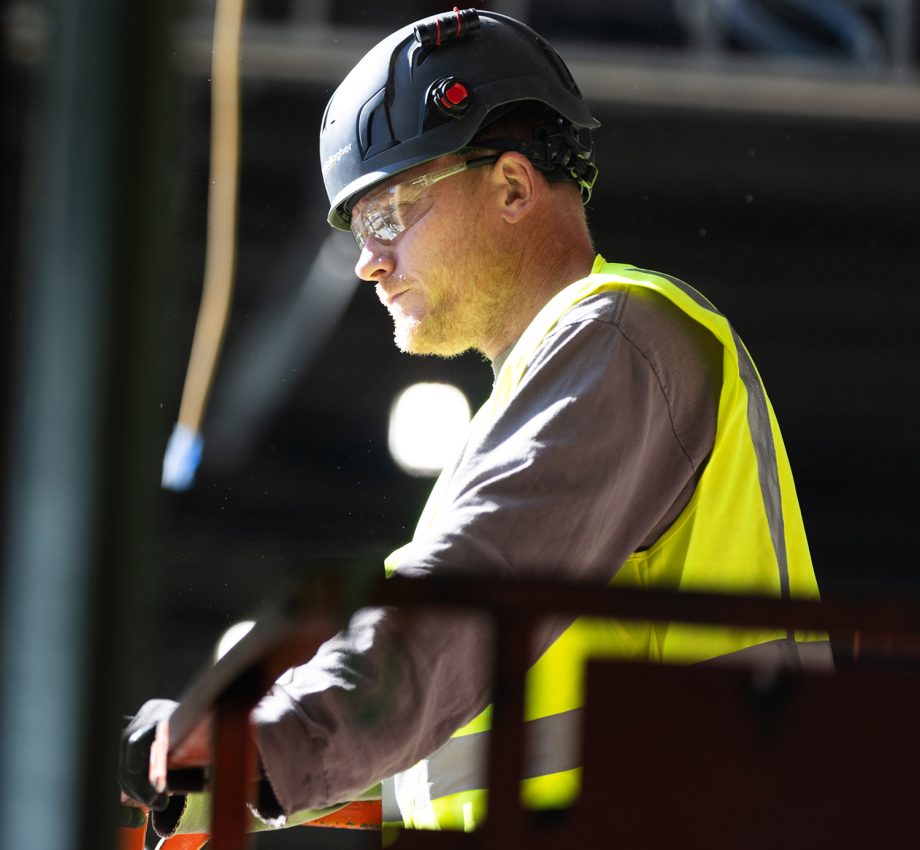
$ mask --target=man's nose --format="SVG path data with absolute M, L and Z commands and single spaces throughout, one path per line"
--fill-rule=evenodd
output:
M 395 258 L 390 248 L 379 243 L 372 237 L 363 246 L 355 267 L 355 273 L 360 279 L 372 282 L 377 282 L 381 279 L 393 273 L 395 269 Z

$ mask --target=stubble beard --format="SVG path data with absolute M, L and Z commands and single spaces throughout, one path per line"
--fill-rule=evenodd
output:
M 398 307 L 390 312 L 393 323 L 393 339 L 398 349 L 405 354 L 431 355 L 437 357 L 456 357 L 470 350 L 484 351 L 488 342 L 493 339 L 504 318 L 508 305 L 507 295 L 499 291 L 489 282 L 481 282 L 460 289 L 446 285 L 425 293 L 426 303 L 424 311 L 419 316 L 397 315 Z
M 438 303 L 430 306 L 421 316 L 405 315 L 397 315 L 395 311 L 390 311 L 394 326 L 394 341 L 398 349 L 403 353 L 415 355 L 427 355 L 445 357 L 456 356 L 474 347 L 474 343 L 467 341 L 458 326 L 454 313 L 455 304 Z

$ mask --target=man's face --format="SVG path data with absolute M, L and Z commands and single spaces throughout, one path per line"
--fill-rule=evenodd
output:
M 362 249 L 356 267 L 356 275 L 375 284 L 377 294 L 394 321 L 394 339 L 399 349 L 407 353 L 452 356 L 474 348 L 493 356 L 501 352 L 490 350 L 489 342 L 497 336 L 510 302 L 513 279 L 502 266 L 502 253 L 494 231 L 498 223 L 493 215 L 488 166 L 462 173 L 426 188 L 420 202 L 425 212 L 392 240 L 384 241 L 371 236 Z M 384 184 L 383 189 L 462 161 L 462 157 L 451 155 L 413 169 Z M 354 206 L 356 215 L 382 190 L 376 188 Z

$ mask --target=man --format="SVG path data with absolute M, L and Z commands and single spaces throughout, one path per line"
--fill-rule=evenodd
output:
M 334 93 L 322 122 L 321 155 L 333 227 L 351 230 L 360 250 L 355 272 L 373 285 L 393 320 L 396 345 L 406 353 L 450 356 L 474 348 L 493 361 L 494 392 L 473 420 L 463 453 L 440 475 L 412 541 L 389 557 L 386 569 L 417 577 L 472 572 L 493 578 L 536 576 L 618 585 L 815 597 L 817 588 L 781 434 L 751 359 L 726 319 L 697 292 L 677 279 L 595 257 L 582 206 L 597 177 L 590 131 L 597 126 L 561 58 L 525 25 L 492 12 L 455 11 L 396 32 L 368 53 Z M 309 662 L 284 675 L 252 714 L 263 773 L 259 811 L 265 817 L 339 803 L 392 776 L 399 816 L 409 826 L 474 828 L 483 816 L 482 737 L 488 730 L 488 635 L 474 622 L 430 617 L 405 630 L 387 611 L 368 610 Z M 537 806 L 562 806 L 577 793 L 578 756 L 567 743 L 581 711 L 581 660 L 590 653 L 677 663 L 732 661 L 771 667 L 826 664 L 830 653 L 820 636 L 654 624 L 574 621 L 546 625 L 529 675 L 528 720 L 545 756 L 529 766 L 523 792 Z M 153 721 L 168 710 L 144 711 L 125 738 L 138 769 L 125 783 L 130 794 L 149 803 L 156 799 L 143 770 Z M 158 759 L 153 778 L 162 780 L 166 764 Z

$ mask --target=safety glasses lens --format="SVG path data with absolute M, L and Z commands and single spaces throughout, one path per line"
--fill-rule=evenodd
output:
M 363 249 L 368 239 L 372 237 L 376 240 L 385 244 L 393 242 L 401 233 L 421 219 L 432 207 L 431 199 L 421 198 L 409 201 L 394 202 L 391 197 L 372 200 L 360 214 L 353 216 L 352 232 L 359 249 Z

